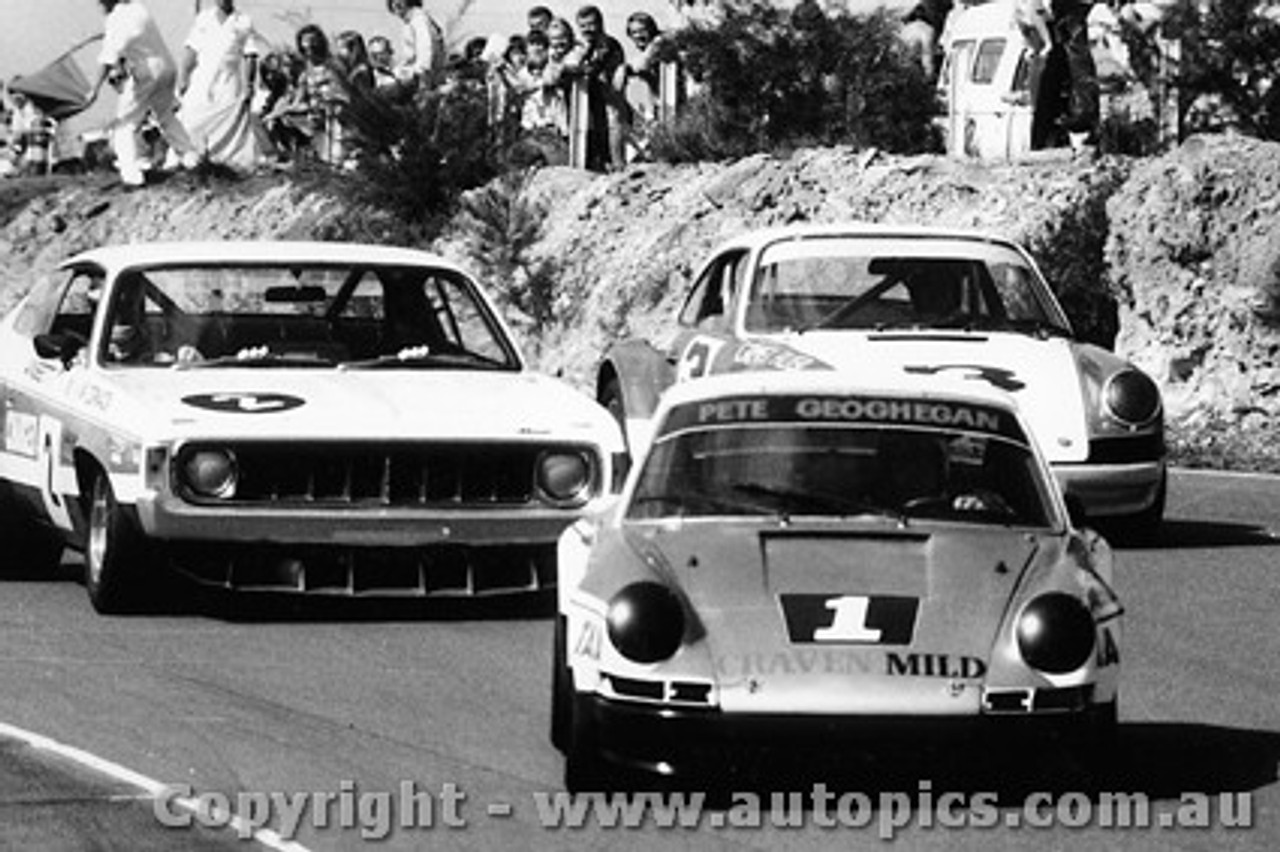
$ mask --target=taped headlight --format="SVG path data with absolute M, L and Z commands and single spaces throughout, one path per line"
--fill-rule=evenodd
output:
M 1077 597 L 1063 592 L 1051 592 L 1036 597 L 1024 607 L 1016 626 L 1016 638 L 1020 654 L 1030 667 L 1049 674 L 1065 674 L 1076 670 L 1088 660 L 1095 647 L 1096 630 L 1093 616 Z
M 537 483 L 539 490 L 552 501 L 558 503 L 568 503 L 585 502 L 591 481 L 592 469 L 589 459 L 582 453 L 570 451 L 547 452 L 539 458 L 537 466 Z
M 183 484 L 193 493 L 201 497 L 220 499 L 226 499 L 234 497 L 238 480 L 238 472 L 234 454 L 227 450 L 211 449 L 204 449 L 191 452 L 184 457 L 179 468 Z
M 1154 382 L 1139 370 L 1131 369 L 1114 374 L 1105 382 L 1102 393 L 1103 403 L 1108 413 L 1123 423 L 1130 425 L 1141 425 L 1150 421 L 1159 413 L 1161 405 L 1160 394 Z
M 682 643 L 685 630 L 684 610 L 676 594 L 664 584 L 648 581 L 631 583 L 614 595 L 610 602 L 607 615 L 607 633 L 614 647 L 625 657 L 637 663 L 648 664 L 667 659 L 674 655 Z

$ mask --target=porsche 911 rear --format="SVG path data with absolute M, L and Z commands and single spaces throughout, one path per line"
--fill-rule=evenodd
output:
M 605 785 L 620 767 L 666 777 L 719 771 L 743 751 L 838 753 L 901 737 L 916 744 L 934 734 L 942 741 L 977 734 L 1107 733 L 1116 709 L 1120 604 L 1109 585 L 1110 551 L 1100 538 L 1071 528 L 1051 476 L 1012 406 L 998 399 L 910 389 L 847 394 L 821 378 L 709 379 L 710 388 L 674 396 L 616 517 L 595 527 L 580 521 L 561 538 L 560 561 L 565 578 L 558 628 L 553 738 L 566 754 L 566 780 L 572 788 Z

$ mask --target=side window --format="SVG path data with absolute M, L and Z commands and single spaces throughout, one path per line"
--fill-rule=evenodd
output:
M 58 334 L 68 332 L 79 335 L 87 343 L 92 327 L 93 319 L 102 293 L 105 277 L 101 270 L 93 269 L 81 269 L 74 272 L 63 294 L 50 330 Z
M 1005 49 L 1006 43 L 1005 38 L 984 40 L 980 43 L 972 71 L 972 82 L 976 84 L 989 84 L 994 81 L 1000 61 Z
M 722 328 L 727 326 L 729 313 L 732 308 L 734 295 L 744 283 L 746 268 L 746 251 L 735 251 L 718 256 L 705 270 L 696 283 L 679 317 L 680 325 L 708 328 Z

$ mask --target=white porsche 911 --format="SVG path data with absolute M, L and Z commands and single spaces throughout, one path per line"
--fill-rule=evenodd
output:
M 147 598 L 161 571 L 172 568 L 218 588 L 335 595 L 471 596 L 537 590 L 556 582 L 555 543 L 562 529 L 608 494 L 624 446 L 616 425 L 594 401 L 559 381 L 530 371 L 489 299 L 463 270 L 442 258 L 414 250 L 323 243 L 235 242 L 124 245 L 84 252 L 36 285 L 0 325 L 0 513 L 5 563 L 33 568 L 55 562 L 67 545 L 84 551 L 88 597 L 102 613 L 131 609 Z

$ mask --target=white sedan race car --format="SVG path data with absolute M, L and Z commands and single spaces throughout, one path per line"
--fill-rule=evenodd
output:
M 566 754 L 565 783 L 571 790 L 723 779 L 743 755 L 847 755 L 895 733 L 914 750 L 933 733 L 940 742 L 989 734 L 995 746 L 1030 734 L 1041 757 L 1046 743 L 1095 771 L 1114 734 L 1120 670 L 1121 606 L 1112 586 L 1112 550 L 1096 533 L 1077 528 L 1019 409 L 1000 391 L 936 378 L 910 377 L 854 384 L 836 372 L 723 375 L 675 387 L 661 401 L 649 450 L 632 471 L 619 503 L 599 518 L 579 520 L 561 536 L 551 741 Z
M 1012 241 L 982 232 L 854 223 L 829 225 L 797 225 L 742 234 L 716 249 L 697 274 L 673 332 L 662 341 L 626 340 L 607 352 L 597 378 L 597 398 L 625 423 L 632 446 L 642 443 L 660 392 L 674 383 L 713 374 L 750 370 L 841 370 L 856 378 L 870 368 L 889 367 L 906 374 L 954 376 L 1009 392 L 1017 400 L 1065 492 L 1080 499 L 1091 520 L 1114 520 L 1114 529 L 1136 539 L 1151 536 L 1162 522 L 1166 491 L 1166 452 L 1161 395 L 1153 380 L 1113 352 L 1076 339 L 1068 319 L 1028 253 Z
M 148 603 L 166 568 L 222 589 L 341 595 L 473 596 L 548 589 L 556 580 L 555 542 L 565 527 L 607 497 L 624 446 L 616 425 L 595 402 L 559 381 L 528 370 L 502 321 L 473 279 L 443 258 L 412 250 L 342 244 L 245 242 L 144 244 L 97 249 L 74 257 L 30 291 L 0 326 L 0 512 L 5 564 L 29 569 L 56 563 L 65 545 L 85 551 L 85 583 L 93 606 L 101 612 L 126 611 Z

